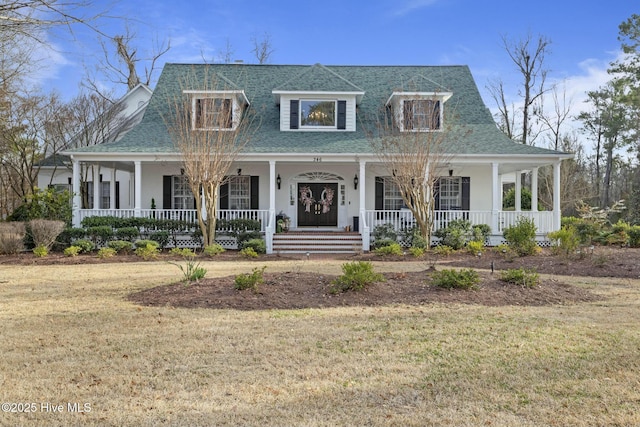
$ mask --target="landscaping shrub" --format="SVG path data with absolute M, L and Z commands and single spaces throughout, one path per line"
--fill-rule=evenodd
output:
M 360 261 L 342 264 L 342 270 L 343 274 L 332 281 L 331 292 L 336 293 L 350 291 L 358 291 L 373 283 L 384 281 L 384 276 L 373 271 L 373 266 L 372 262 Z
M 398 235 L 396 231 L 395 226 L 391 223 L 385 223 L 387 224 L 382 224 L 375 227 L 372 232 L 372 237 L 375 242 L 386 240 L 390 240 L 397 243 Z
M 114 233 L 113 228 L 107 225 L 100 226 L 96 226 L 88 227 L 86 231 L 87 236 L 93 241 L 96 247 L 104 246 L 113 237 Z
M 149 236 L 149 240 L 156 242 L 158 246 L 162 249 L 166 247 L 169 241 L 169 232 L 167 231 L 158 231 L 151 233 Z M 175 240 L 174 245 L 178 242 L 176 241 Z
M 628 245 L 635 248 L 640 247 L 640 225 L 634 225 L 629 228 L 627 232 L 628 234 Z
M 534 255 L 536 252 L 537 245 L 535 240 L 537 228 L 533 220 L 525 217 L 521 217 L 517 220 L 516 224 L 504 230 L 503 235 L 509 246 L 520 256 Z
M 507 191 L 503 197 L 503 209 L 508 210 L 510 209 L 513 210 L 515 209 L 515 200 L 516 190 L 514 186 Z M 526 211 L 531 210 L 531 206 L 532 194 L 530 189 L 523 187 L 521 190 L 521 209 Z
M 205 256 L 212 257 L 224 252 L 225 252 L 225 249 L 219 244 L 214 244 L 207 246 L 203 249 L 203 253 Z
M 35 219 L 28 222 L 28 230 L 33 240 L 35 246 L 42 246 L 46 248 L 48 252 L 56 241 L 56 239 L 65 228 L 65 222 L 56 220 Z
M 75 240 L 82 239 L 86 238 L 86 231 L 84 228 L 80 228 L 66 227 L 58 237 L 55 244 L 54 243 L 54 248 L 61 250 L 72 245 Z
M 264 283 L 264 279 L 263 275 L 266 268 L 264 265 L 261 269 L 254 268 L 252 273 L 245 273 L 237 275 L 234 279 L 234 285 L 235 289 L 240 290 L 252 289 L 256 293 L 258 289 L 258 285 Z
M 100 249 L 99 249 L 97 253 L 97 257 L 102 259 L 106 258 L 110 258 L 116 255 L 117 251 L 114 249 L 110 247 L 104 247 Z
M 553 241 L 552 250 L 554 254 L 567 257 L 572 254 L 575 253 L 579 246 L 580 242 L 580 238 L 576 230 L 573 226 L 564 226 L 559 230 L 548 233 L 548 238 Z
M 172 248 L 169 252 L 171 255 L 178 256 L 185 258 L 185 259 L 190 258 L 194 258 L 196 255 L 191 249 L 187 248 Z
M 245 231 L 238 233 L 236 236 L 237 245 L 239 249 L 243 249 L 244 248 L 247 241 L 254 240 L 259 239 L 257 240 L 262 240 L 262 234 L 258 231 Z
M 80 247 L 76 246 L 71 246 L 64 249 L 63 254 L 68 257 L 74 257 L 78 255 L 82 250 Z
M 500 276 L 500 280 L 509 283 L 531 288 L 537 286 L 539 282 L 539 275 L 534 269 L 528 269 L 521 268 L 517 269 L 510 269 L 501 271 Z
M 428 249 L 430 246 L 424 237 L 420 234 L 420 230 L 417 226 L 402 230 L 402 241 L 409 247 L 413 247 L 417 248 Z
M 438 245 L 433 248 L 433 253 L 436 255 L 445 257 L 451 255 L 454 251 L 452 247 L 445 245 Z
M 448 269 L 434 272 L 432 275 L 432 281 L 437 286 L 448 289 L 461 289 L 468 290 L 477 288 L 480 281 L 480 278 L 477 272 L 471 269 L 462 269 L 460 270 Z
M 485 242 L 486 237 L 490 234 L 491 230 L 489 226 L 485 224 L 472 226 L 470 221 L 461 219 L 449 221 L 447 227 L 439 229 L 433 235 L 441 239 L 441 244 L 452 247 L 455 251 L 461 249 L 470 242 L 475 241 Z
M 259 254 L 263 254 L 266 253 L 266 242 L 261 238 L 254 238 L 256 239 L 251 239 L 243 242 L 240 247 L 243 250 L 248 248 L 252 248 L 255 252 Z
M 388 239 L 382 239 L 378 240 L 373 241 L 373 248 L 374 250 L 379 249 L 393 245 L 398 244 L 396 240 Z
M 27 202 L 20 206 L 8 217 L 8 221 L 18 221 L 27 222 L 36 219 L 40 219 L 61 221 L 66 225 L 70 225 L 72 217 L 71 198 L 71 193 L 68 191 L 59 192 L 51 188 L 45 189 L 36 189 L 32 195 L 28 197 Z
M 187 283 L 195 281 L 198 281 L 206 276 L 207 270 L 200 266 L 200 262 L 195 261 L 193 258 L 194 255 L 192 251 L 193 256 L 189 257 L 184 255 L 187 260 L 184 265 L 175 263 L 170 263 L 174 265 L 180 268 L 180 269 L 183 274 L 183 281 Z
M 140 237 L 140 230 L 136 227 L 120 227 L 115 232 L 115 237 L 119 240 L 123 240 L 127 241 L 132 242 Z
M 45 257 L 47 256 L 49 252 L 47 248 L 43 245 L 39 245 L 32 249 L 33 254 L 37 257 Z
M 377 255 L 383 256 L 388 255 L 397 255 L 402 256 L 403 254 L 403 250 L 400 244 L 395 242 L 384 246 L 378 247 L 373 251 Z
M 20 222 L 12 222 L 8 223 L 0 223 L 0 254 L 16 254 L 22 252 L 24 249 L 24 239 L 26 232 L 24 223 Z
M 258 254 L 253 247 L 247 247 L 239 251 L 239 253 L 244 257 L 249 258 L 257 258 L 258 256 Z
M 481 241 L 470 241 L 469 243 L 468 241 L 466 248 L 467 252 L 475 256 L 479 256 L 481 254 L 484 247 L 484 243 Z
M 79 239 L 73 242 L 73 246 L 80 247 L 82 252 L 91 252 L 95 247 L 95 245 L 90 240 L 84 239 Z
M 142 258 L 146 261 L 148 260 L 157 259 L 159 254 L 159 250 L 157 246 L 157 243 L 153 242 L 154 243 L 148 243 L 143 246 L 138 246 L 135 252 L 136 255 Z M 137 243 L 141 241 L 135 242 Z
M 411 255 L 417 258 L 423 256 L 425 252 L 425 249 L 421 247 L 413 247 L 413 246 L 409 248 L 409 251 Z
M 128 253 L 132 251 L 134 247 L 133 243 L 129 241 L 123 240 L 113 240 L 115 241 L 110 241 L 107 243 L 107 247 L 112 249 L 117 253 Z
M 150 245 L 157 249 L 159 246 L 158 242 L 151 240 L 142 239 L 134 242 L 134 247 L 135 245 L 136 249 L 146 247 Z

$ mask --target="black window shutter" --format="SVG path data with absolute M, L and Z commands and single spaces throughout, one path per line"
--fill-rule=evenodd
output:
M 120 183 L 121 182 L 117 181 L 115 183 L 115 207 L 116 209 L 120 209 Z
M 409 100 L 405 100 L 403 103 L 403 116 L 404 130 L 412 130 L 413 128 L 413 101 Z
M 440 189 L 439 191 L 440 183 L 440 179 L 437 179 L 434 184 L 433 193 L 434 191 L 434 210 L 440 210 L 440 194 L 439 196 Z
M 435 101 L 434 104 L 432 121 L 433 125 L 432 129 L 440 129 L 440 108 L 441 106 L 440 101 Z
M 259 176 L 251 176 L 250 191 L 250 208 L 253 209 L 259 209 Z
M 290 129 L 298 129 L 299 123 L 299 100 L 291 100 L 290 103 Z
M 346 101 L 344 100 L 339 100 L 338 103 L 337 108 L 338 106 L 337 113 L 337 129 L 346 129 Z
M 231 99 L 224 99 L 223 104 L 223 112 L 225 121 L 224 126 L 226 128 L 232 128 L 232 108 Z
M 172 176 L 163 176 L 163 203 L 162 205 L 163 209 L 172 209 Z
M 375 177 L 375 210 L 384 210 L 384 178 L 380 177 Z
M 195 118 L 195 128 L 203 128 L 203 117 L 202 104 L 203 100 L 201 99 L 196 99 Z
M 461 199 L 462 207 L 461 205 L 462 210 L 470 210 L 470 177 L 462 177 Z
M 229 186 L 228 182 L 224 182 L 226 183 L 220 185 L 220 192 L 219 196 L 220 202 L 220 210 L 225 209 L 223 210 L 229 209 Z

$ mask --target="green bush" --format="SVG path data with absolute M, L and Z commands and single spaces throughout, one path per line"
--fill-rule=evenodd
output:
M 572 226 L 564 226 L 559 230 L 548 233 L 548 238 L 553 241 L 552 251 L 558 255 L 568 256 L 574 253 L 578 248 L 580 243 L 580 239 L 576 229 Z
M 35 189 L 34 193 L 28 197 L 26 202 L 15 210 L 7 219 L 9 221 L 20 221 L 27 222 L 34 219 L 41 219 L 62 221 L 67 226 L 71 225 L 72 216 L 71 193 L 67 191 L 58 192 L 52 188 L 46 189 Z
M 110 258 L 116 255 L 117 251 L 114 249 L 110 247 L 104 247 L 100 249 L 99 249 L 97 253 L 97 257 L 102 259 L 106 258 Z
M 102 246 L 106 244 L 112 238 L 114 234 L 113 230 L 111 226 L 105 225 L 100 226 L 96 226 L 88 227 L 86 233 L 89 238 L 93 241 L 96 246 Z
M 630 227 L 627 233 L 628 233 L 628 239 L 629 237 L 628 243 L 630 247 L 634 247 L 635 248 L 640 247 L 640 225 L 635 225 Z
M 150 245 L 157 249 L 159 246 L 158 242 L 153 240 L 142 239 L 134 242 L 134 246 L 137 248 L 146 247 Z
M 178 256 L 182 257 L 186 259 L 191 258 L 195 258 L 196 254 L 189 248 L 172 248 L 169 252 L 171 255 Z
M 480 281 L 480 278 L 477 272 L 471 269 L 462 269 L 460 270 L 448 269 L 434 272 L 432 275 L 432 281 L 436 286 L 448 289 L 461 289 L 468 290 L 477 288 Z
M 511 209 L 511 210 L 515 209 L 515 187 L 511 187 L 505 194 L 503 198 L 503 209 L 507 210 Z M 532 194 L 529 188 L 523 187 L 521 190 L 521 209 L 526 211 L 527 210 L 531 210 L 531 206 Z
M 436 255 L 445 257 L 451 255 L 454 251 L 455 250 L 451 247 L 446 245 L 438 245 L 433 248 L 433 253 Z
M 132 251 L 134 247 L 133 243 L 129 241 L 123 240 L 116 240 L 112 241 L 109 241 L 106 246 L 112 249 L 117 253 L 128 253 Z
M 393 255 L 397 255 L 402 256 L 403 254 L 403 250 L 399 243 L 393 243 L 385 246 L 377 247 L 374 251 L 375 254 L 381 256 Z
M 256 239 L 251 239 L 243 242 L 240 247 L 243 250 L 248 248 L 252 248 L 255 252 L 259 254 L 263 254 L 266 253 L 266 242 L 261 238 L 254 238 Z
M 157 259 L 159 254 L 159 250 L 156 244 L 147 243 L 145 246 L 138 246 L 135 252 L 136 255 L 142 258 L 146 261 L 148 260 Z
M 375 227 L 372 232 L 372 237 L 374 241 L 390 240 L 397 243 L 398 235 L 396 231 L 395 226 L 391 223 L 385 223 L 387 224 L 382 224 Z
M 167 231 L 157 231 L 152 233 L 151 233 L 149 237 L 149 240 L 155 241 L 159 247 L 161 249 L 166 247 L 169 241 L 169 232 Z M 176 243 L 175 241 L 174 244 Z
M 248 258 L 256 258 L 258 257 L 258 253 L 251 247 L 247 247 L 239 251 L 241 256 Z
M 436 230 L 434 236 L 441 239 L 441 244 L 452 247 L 455 251 L 461 249 L 472 241 L 479 241 L 484 243 L 486 237 L 490 234 L 491 230 L 489 226 L 485 224 L 472 226 L 470 221 L 462 219 L 456 219 L 449 222 L 447 227 Z
M 122 227 L 117 229 L 115 233 L 115 237 L 119 240 L 123 240 L 127 241 L 132 242 L 140 237 L 140 230 L 136 227 Z
M 398 244 L 396 240 L 388 239 L 381 239 L 379 240 L 375 240 L 373 243 L 373 248 L 374 250 L 383 248 Z
M 175 263 L 170 263 L 179 267 L 183 274 L 183 281 L 186 283 L 196 281 L 198 281 L 206 276 L 207 270 L 200 266 L 200 262 L 195 261 L 192 256 L 191 258 L 185 256 L 187 260 L 184 265 L 179 264 Z
M 425 249 L 421 247 L 415 247 L 413 246 L 409 248 L 409 251 L 412 256 L 418 258 L 423 256 L 425 252 Z
M 234 285 L 235 289 L 240 290 L 252 289 L 256 293 L 260 284 L 264 283 L 264 279 L 263 275 L 266 268 L 264 265 L 261 269 L 254 268 L 251 273 L 245 273 L 237 275 L 234 279 Z
M 262 239 L 262 234 L 258 231 L 244 231 L 237 234 L 236 239 L 238 248 L 243 249 L 248 241 L 255 240 L 257 239 L 260 240 Z
M 537 272 L 532 269 L 528 269 L 520 268 L 518 269 L 510 269 L 501 271 L 500 276 L 500 280 L 509 283 L 531 288 L 537 286 L 539 282 L 539 276 Z
M 360 261 L 342 264 L 342 270 L 343 274 L 332 281 L 331 292 L 336 293 L 350 291 L 358 291 L 373 283 L 384 281 L 384 276 L 373 271 L 373 266 L 372 262 Z
M 76 246 L 71 246 L 64 249 L 63 254 L 68 257 L 74 257 L 78 255 L 82 250 L 80 247 Z
M 207 246 L 203 249 L 203 253 L 204 255 L 209 257 L 213 257 L 221 253 L 225 252 L 225 249 L 219 244 L 213 244 L 208 246 Z
M 46 246 L 42 245 L 39 245 L 32 249 L 34 255 L 37 257 L 45 257 L 48 255 L 49 251 Z
M 477 256 L 481 254 L 483 249 L 484 249 L 484 243 L 481 241 L 470 241 L 469 243 L 468 241 L 466 248 L 467 252 L 475 256 Z
M 503 235 L 509 246 L 520 256 L 534 255 L 536 252 L 537 245 L 535 240 L 537 228 L 533 220 L 525 217 L 520 217 L 516 222 L 516 224 L 504 230 Z
M 90 240 L 84 239 L 78 239 L 73 242 L 73 246 L 76 246 L 80 248 L 82 252 L 90 252 L 95 249 L 95 245 Z

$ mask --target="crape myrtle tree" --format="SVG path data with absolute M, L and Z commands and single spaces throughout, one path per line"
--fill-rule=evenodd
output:
M 226 182 L 232 165 L 249 140 L 253 129 L 253 116 L 247 102 L 241 102 L 235 107 L 233 100 L 222 93 L 233 91 L 226 79 L 222 78 L 214 73 L 209 66 L 193 69 L 179 82 L 180 92 L 168 98 L 168 111 L 163 117 L 173 144 L 182 157 L 182 166 L 191 191 L 194 195 L 198 222 L 203 238 L 203 245 L 208 246 L 214 244 L 220 186 Z M 243 101 L 245 95 L 240 95 Z M 202 97 L 206 93 L 209 97 Z
M 425 109 L 421 115 L 403 113 L 397 108 L 384 108 L 376 119 L 375 129 L 368 133 L 373 150 L 388 172 L 391 180 L 398 187 L 404 203 L 414 216 L 419 233 L 426 241 L 430 243 L 434 222 L 435 200 L 434 189 L 443 169 L 452 158 L 446 151 L 448 144 L 460 130 L 454 131 L 454 115 L 452 111 L 442 108 L 442 102 L 438 101 L 439 97 L 435 97 L 413 102 L 413 108 L 421 108 Z M 421 103 L 421 107 L 416 107 L 415 103 Z M 408 105 L 405 100 L 405 110 Z

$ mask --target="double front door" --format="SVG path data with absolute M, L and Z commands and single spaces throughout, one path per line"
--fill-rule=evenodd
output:
M 337 226 L 337 211 L 338 185 L 331 183 L 298 183 L 298 227 L 333 227 Z

